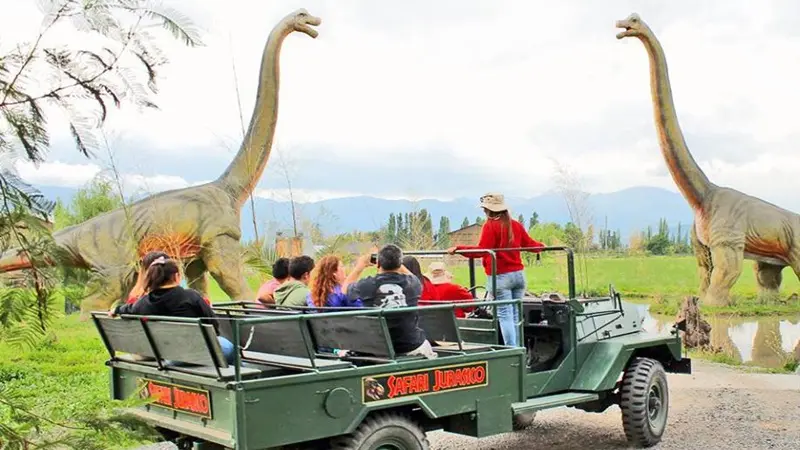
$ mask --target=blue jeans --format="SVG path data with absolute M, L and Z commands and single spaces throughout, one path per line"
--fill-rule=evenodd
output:
M 233 343 L 226 338 L 221 336 L 217 336 L 218 341 L 220 345 L 223 355 L 229 365 L 233 365 L 235 358 L 235 349 Z
M 523 299 L 526 287 L 526 282 L 523 271 L 518 271 L 501 274 L 497 274 L 496 279 L 497 287 L 496 296 L 495 300 L 502 300 Z M 497 305 L 497 314 L 503 339 L 505 345 L 514 346 L 519 346 L 518 328 L 517 325 L 520 319 L 517 305 L 511 304 Z M 492 276 L 487 276 L 487 287 L 492 293 Z

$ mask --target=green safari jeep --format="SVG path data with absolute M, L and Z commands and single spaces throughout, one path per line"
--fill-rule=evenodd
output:
M 215 304 L 215 321 L 169 317 L 139 316 L 108 317 L 104 311 L 91 314 L 110 355 L 111 397 L 117 400 L 136 396 L 150 400 L 130 411 L 182 448 L 268 449 L 272 448 L 385 449 L 412 450 L 430 448 L 425 432 L 437 429 L 481 438 L 530 426 L 537 411 L 566 405 L 590 412 L 602 412 L 615 403 L 621 407 L 623 429 L 631 444 L 644 448 L 659 443 L 667 425 L 669 396 L 666 372 L 691 373 L 691 360 L 683 357 L 678 323 L 664 335 L 650 334 L 641 329 L 642 319 L 634 306 L 624 303 L 612 288 L 608 298 L 576 299 L 572 250 L 562 247 L 546 247 L 542 251 L 566 251 L 570 291 L 566 300 L 559 295 L 503 301 L 479 301 L 393 309 L 361 308 L 313 311 L 269 308 L 249 301 Z M 395 354 L 385 320 L 391 315 L 415 313 L 439 357 L 433 359 Z M 504 346 L 495 315 L 487 313 L 503 303 L 519 308 L 524 346 Z M 234 365 L 225 363 L 216 335 L 227 336 L 237 347 Z M 465 318 L 457 317 L 453 310 L 467 306 L 476 309 Z M 476 292 L 474 259 L 470 259 L 472 292 Z M 497 252 L 511 249 L 486 250 L 495 266 Z M 413 255 L 440 255 L 444 252 L 406 252 Z M 348 349 L 346 355 L 330 349 Z

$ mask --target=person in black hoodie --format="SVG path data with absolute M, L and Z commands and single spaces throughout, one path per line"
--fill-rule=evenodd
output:
M 141 315 L 168 316 L 194 318 L 214 317 L 214 313 L 211 307 L 197 291 L 180 287 L 181 277 L 176 261 L 164 256 L 160 256 L 151 263 L 145 274 L 145 289 L 148 293 L 134 303 L 118 305 L 110 312 L 111 316 L 126 314 L 131 315 Z M 229 364 L 233 363 L 234 355 L 234 346 L 229 340 L 221 336 L 217 337 L 224 355 Z M 218 325 L 215 321 L 211 321 L 216 329 Z

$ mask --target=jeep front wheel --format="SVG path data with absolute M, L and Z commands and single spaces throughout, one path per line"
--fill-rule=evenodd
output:
M 366 419 L 352 434 L 335 438 L 331 442 L 331 448 L 338 450 L 429 450 L 429 443 L 424 432 L 417 423 L 405 416 L 395 413 L 380 413 Z
M 649 447 L 659 442 L 665 430 L 667 421 L 669 396 L 666 374 L 662 366 L 658 361 L 647 358 L 635 358 L 625 370 L 620 391 L 621 396 L 620 405 L 622 412 L 623 426 L 628 442 L 639 447 Z

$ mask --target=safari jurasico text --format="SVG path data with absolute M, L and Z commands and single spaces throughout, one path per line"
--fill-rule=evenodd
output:
M 365 401 L 385 400 L 414 395 L 433 393 L 484 386 L 488 384 L 487 367 L 487 362 L 481 362 L 463 365 L 386 375 L 374 377 L 373 380 L 386 387 L 384 397 L 379 399 L 371 397 Z

